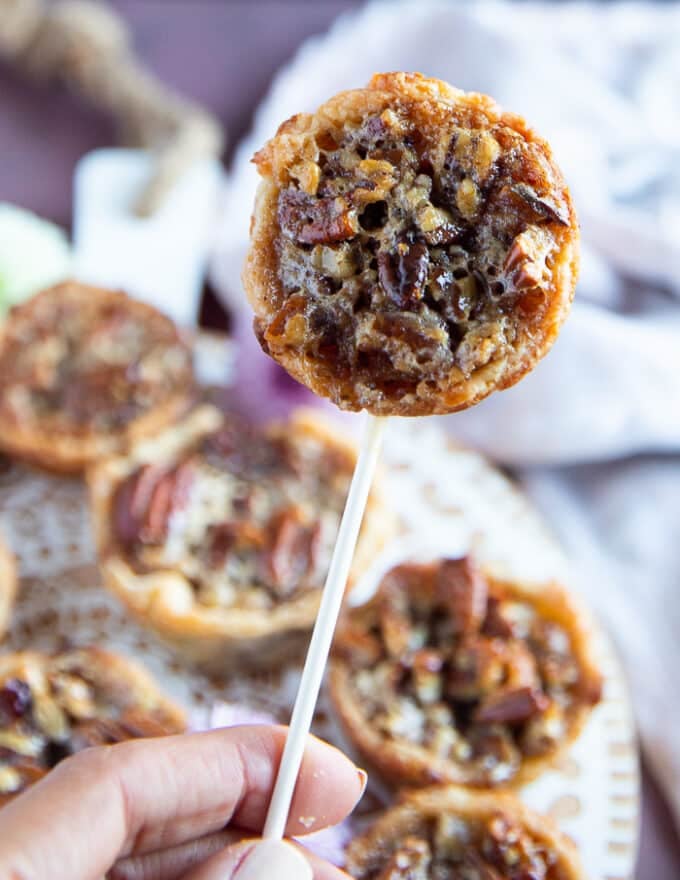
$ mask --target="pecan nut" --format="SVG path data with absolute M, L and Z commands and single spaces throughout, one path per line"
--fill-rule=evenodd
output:
M 488 595 L 488 586 L 486 580 L 469 556 L 464 558 L 444 560 L 440 566 L 436 575 L 436 594 L 440 603 L 450 610 L 453 629 L 456 634 L 466 634 L 478 632 L 487 613 Z
M 290 189 L 281 194 L 278 211 L 278 221 L 283 232 L 298 243 L 307 245 L 326 244 L 344 241 L 353 237 L 359 229 L 356 212 L 347 205 L 341 197 L 314 198 L 303 192 Z
M 381 287 L 391 302 L 401 309 L 406 309 L 416 304 L 423 296 L 428 273 L 429 261 L 429 253 L 426 243 L 418 240 L 410 242 L 405 236 L 398 241 L 394 251 L 381 251 L 378 255 L 378 276 Z

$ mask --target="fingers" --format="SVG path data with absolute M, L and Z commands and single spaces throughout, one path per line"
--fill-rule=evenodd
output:
M 261 727 L 233 728 L 188 736 L 136 741 L 106 748 L 89 750 L 63 763 L 44 780 L 3 809 L 3 834 L 0 840 L 0 868 L 28 880 L 49 877 L 58 880 L 103 875 L 118 858 L 164 850 L 220 830 L 228 823 L 256 832 L 262 828 L 285 738 L 285 728 Z M 341 820 L 352 808 L 362 792 L 362 779 L 353 764 L 337 750 L 310 737 L 287 828 L 287 835 L 304 834 Z
M 239 873 L 235 874 L 236 866 L 245 866 L 244 856 L 256 845 L 254 841 L 243 841 L 240 832 L 225 831 L 160 852 L 126 858 L 118 863 L 107 875 L 107 880 L 191 880 L 218 877 L 222 880 L 233 876 L 240 880 L 248 880 Z M 348 880 L 346 874 L 303 848 L 298 847 L 313 871 L 314 880 Z M 279 861 L 276 857 L 274 868 L 263 874 L 263 878 L 275 877 L 279 880 Z M 297 880 L 303 880 L 304 873 L 300 873 L 300 861 L 296 860 L 292 862 L 296 872 L 291 875 Z M 249 869 L 257 867 L 257 861 L 249 864 Z M 303 865 L 302 872 L 307 868 Z
M 274 878 L 278 880 L 349 880 L 346 874 L 303 849 L 286 841 L 267 840 L 263 841 L 248 841 L 237 844 L 214 856 L 192 871 L 186 874 L 182 880 L 270 880 Z
M 107 874 L 107 880 L 181 880 L 190 869 L 201 864 L 215 854 L 222 851 L 229 845 L 240 841 L 243 836 L 240 832 L 223 831 L 160 851 L 143 855 L 130 856 L 119 861 Z

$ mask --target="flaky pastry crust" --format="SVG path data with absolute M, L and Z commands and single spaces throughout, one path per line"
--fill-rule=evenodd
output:
M 254 159 L 261 177 L 251 224 L 251 245 L 243 273 L 244 285 L 255 313 L 254 327 L 262 348 L 309 388 L 345 409 L 406 416 L 449 413 L 470 407 L 495 390 L 506 389 L 521 379 L 550 348 L 570 308 L 578 270 L 578 225 L 569 193 L 549 147 L 519 116 L 502 111 L 492 99 L 413 73 L 376 74 L 366 88 L 341 92 L 311 114 L 300 113 L 285 122 Z
M 335 640 L 329 674 L 330 700 L 346 733 L 367 763 L 392 787 L 450 782 L 482 788 L 504 785 L 521 786 L 552 766 L 577 738 L 601 694 L 601 678 L 594 656 L 590 618 L 566 589 L 557 583 L 510 582 L 483 575 L 464 559 L 398 566 L 386 575 L 375 597 L 363 606 L 346 611 Z M 469 575 L 476 589 L 464 589 Z
M 404 794 L 397 805 L 388 810 L 363 834 L 349 845 L 346 868 L 356 880 L 424 880 L 450 874 L 430 873 L 432 864 L 441 861 L 444 865 L 461 869 L 463 873 L 454 875 L 477 880 L 504 880 L 521 876 L 534 877 L 543 880 L 586 880 L 575 845 L 557 829 L 551 820 L 532 811 L 510 792 L 481 793 L 456 786 L 438 786 Z M 528 874 L 519 874 L 518 855 L 527 862 Z
M 268 541 L 269 525 L 262 526 L 262 517 L 267 520 L 267 504 L 280 504 L 266 474 L 246 478 L 240 488 L 256 485 L 258 515 L 236 515 L 230 501 L 221 500 L 219 510 L 182 563 L 139 564 L 148 556 L 148 547 L 126 548 L 116 532 L 115 505 L 127 480 L 151 462 L 162 470 L 175 467 L 191 453 L 225 430 L 231 431 L 231 419 L 210 406 L 203 406 L 153 441 L 147 441 L 134 447 L 128 456 L 108 460 L 92 468 L 88 476 L 101 569 L 105 583 L 142 623 L 150 627 L 193 663 L 220 674 L 231 665 L 244 664 L 251 667 L 271 669 L 281 661 L 300 654 L 318 610 L 325 569 L 312 566 L 296 569 L 295 554 L 312 555 L 318 536 L 310 536 L 324 517 L 313 497 L 300 500 L 307 513 L 299 519 L 289 511 L 288 502 L 274 514 L 275 550 L 265 545 L 268 562 L 282 575 L 274 590 L 262 575 L 261 559 L 244 575 L 247 556 L 240 569 L 227 569 L 242 541 Z M 332 542 L 356 456 L 354 445 L 313 411 L 299 410 L 286 422 L 268 426 L 263 432 L 278 449 L 310 449 L 300 460 L 302 469 L 316 467 L 312 455 L 329 455 L 336 463 L 335 472 L 327 478 L 335 487 L 333 517 L 325 542 Z M 377 486 L 370 495 L 350 579 L 351 583 L 392 533 L 394 521 Z M 190 489 L 185 509 L 179 512 L 178 535 L 187 534 L 196 502 L 191 500 Z M 290 482 L 293 490 L 304 481 L 304 472 Z M 248 444 L 254 448 L 260 442 L 256 433 Z M 219 517 L 238 519 L 220 524 Z
M 153 435 L 175 421 L 188 407 L 194 388 L 191 352 L 171 320 L 146 303 L 136 301 L 122 293 L 68 281 L 44 291 L 13 309 L 0 329 L 0 449 L 13 456 L 58 473 L 77 473 L 98 459 L 120 453 L 139 438 Z

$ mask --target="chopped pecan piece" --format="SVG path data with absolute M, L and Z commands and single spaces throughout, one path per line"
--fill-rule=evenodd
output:
M 517 824 L 499 813 L 488 821 L 482 843 L 482 849 L 485 859 L 497 868 L 501 877 L 509 876 L 514 880 L 545 880 L 548 874 L 548 867 L 550 863 L 546 858 L 546 851 Z
M 523 731 L 521 739 L 521 746 L 526 755 L 540 755 L 553 748 L 563 737 L 566 729 L 566 720 L 563 709 L 553 700 L 542 712 L 529 719 Z
M 6 681 L 0 691 L 0 723 L 9 723 L 24 716 L 31 709 L 32 703 L 32 696 L 30 687 L 27 683 L 19 679 L 14 678 Z
M 409 836 L 404 839 L 400 847 L 396 850 L 383 870 L 378 876 L 377 880 L 429 880 L 429 870 L 432 858 L 430 847 L 427 841 L 417 837 Z
M 482 630 L 485 635 L 507 639 L 517 636 L 516 628 L 512 619 L 507 615 L 505 604 L 497 597 L 489 596 L 487 604 L 487 611 Z
M 414 652 L 410 662 L 414 690 L 420 702 L 427 705 L 438 701 L 441 697 L 443 685 L 442 676 L 442 671 L 444 660 L 440 652 L 432 649 L 424 648 Z
M 328 244 L 346 240 L 354 236 L 358 229 L 358 222 L 355 211 L 349 208 L 341 197 L 314 198 L 303 192 L 290 189 L 282 193 L 279 200 L 278 215 L 279 224 L 284 233 L 301 244 Z
M 383 652 L 381 643 L 378 637 L 372 633 L 357 631 L 350 626 L 341 624 L 338 630 L 339 653 L 346 657 L 356 667 L 373 667 L 381 658 Z
M 381 251 L 378 256 L 378 276 L 381 287 L 392 303 L 402 310 L 412 307 L 422 299 L 428 272 L 429 256 L 427 245 L 422 241 L 409 242 L 408 237 L 402 237 L 397 243 L 394 251 Z
M 518 183 L 511 187 L 513 193 L 519 197 L 540 218 L 545 220 L 559 223 L 565 226 L 569 226 L 569 215 L 565 205 L 556 203 L 550 196 L 539 196 L 532 187 L 523 183 Z
M 436 576 L 436 594 L 440 603 L 450 610 L 454 632 L 458 634 L 467 634 L 477 632 L 482 624 L 487 611 L 488 591 L 487 582 L 469 556 L 464 558 L 444 560 L 440 566 Z
M 461 871 L 460 876 L 468 880 L 504 880 L 504 876 L 500 873 L 485 860 L 481 854 L 474 849 L 471 848 L 466 851 L 461 860 Z M 530 880 L 530 878 L 523 878 L 523 880 Z
M 484 698 L 475 711 L 474 720 L 480 723 L 506 723 L 510 724 L 523 722 L 535 716 L 547 708 L 550 702 L 545 694 L 535 688 L 526 687 L 502 688 Z
M 520 752 L 507 728 L 499 724 L 485 724 L 477 723 L 470 728 L 468 739 L 471 750 L 471 759 L 480 769 L 482 778 L 492 784 L 502 783 L 512 778 L 520 764 L 521 758 Z
M 388 595 L 385 601 L 381 603 L 380 625 L 382 638 L 386 648 L 388 656 L 399 659 L 407 652 L 410 644 L 412 622 L 406 610 L 397 603 L 392 601 Z
M 453 699 L 468 700 L 479 699 L 500 685 L 504 677 L 505 669 L 502 645 L 495 640 L 479 637 L 471 637 L 462 641 L 453 653 L 446 685 L 446 693 Z
M 264 530 L 247 520 L 227 521 L 212 526 L 208 529 L 207 538 L 208 564 L 213 569 L 218 569 L 223 567 L 231 553 L 238 548 L 248 545 L 260 549 L 266 545 L 267 537 Z

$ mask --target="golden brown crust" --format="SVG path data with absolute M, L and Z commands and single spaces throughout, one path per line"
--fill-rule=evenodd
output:
M 54 472 L 75 473 L 82 471 L 92 462 L 121 452 L 138 439 L 153 435 L 175 421 L 186 411 L 195 388 L 189 349 L 170 320 L 148 304 L 134 300 L 120 292 L 97 288 L 70 281 L 44 291 L 11 311 L 0 332 L 0 449 L 11 455 Z M 159 372 L 158 378 L 149 383 L 153 400 L 150 405 L 140 404 L 131 416 L 122 416 L 119 425 L 103 427 L 94 425 L 87 414 L 76 419 L 71 418 L 63 404 L 45 411 L 35 410 L 29 394 L 22 394 L 28 380 L 25 374 L 16 375 L 18 350 L 49 332 L 58 346 L 64 321 L 48 319 L 60 309 L 71 309 L 86 315 L 87 326 L 94 332 L 114 313 L 130 318 L 147 332 L 148 355 L 160 358 L 164 352 L 173 359 L 173 365 Z M 136 365 L 118 361 L 107 365 L 103 358 L 97 366 L 103 372 L 108 369 L 115 380 L 125 382 L 125 399 L 117 402 L 131 405 L 135 382 L 125 370 Z M 34 388 L 41 394 L 63 396 L 63 384 L 39 378 Z M 96 356 L 102 342 L 93 342 L 89 349 L 84 343 L 79 351 Z M 75 405 L 87 398 L 96 400 L 94 389 L 87 389 L 86 395 L 73 394 Z M 73 387 L 78 378 L 77 373 L 69 376 L 67 383 Z M 114 381 L 104 378 L 107 394 Z M 64 359 L 74 363 L 73 354 Z
M 374 768 L 391 787 L 426 785 L 432 783 L 450 783 L 481 787 L 491 787 L 501 784 L 519 787 L 532 780 L 558 761 L 579 735 L 601 691 L 601 676 L 593 654 L 593 636 L 589 616 L 565 588 L 556 583 L 540 584 L 510 582 L 487 577 L 490 595 L 499 593 L 531 605 L 541 619 L 558 625 L 569 636 L 571 657 L 576 661 L 578 677 L 570 704 L 565 712 L 559 736 L 549 739 L 539 754 L 528 754 L 518 747 L 512 772 L 501 773 L 497 779 L 491 770 L 480 770 L 462 758 L 439 754 L 434 746 L 390 735 L 376 724 L 374 717 L 367 717 L 367 710 L 354 685 L 353 659 L 357 651 L 366 650 L 366 636 L 377 620 L 384 619 L 380 592 L 366 605 L 349 611 L 341 624 L 335 641 L 329 674 L 329 689 L 333 707 L 347 735 L 368 765 Z M 432 566 L 414 566 L 413 569 L 428 569 Z M 455 707 L 457 698 L 451 697 Z
M 185 732 L 186 718 L 184 711 L 160 692 L 155 681 L 143 667 L 123 656 L 95 647 L 84 647 L 52 655 L 28 651 L 0 655 L 0 760 L 0 807 L 43 776 L 66 756 L 91 746 L 109 744 L 135 738 L 162 736 Z
M 478 402 L 494 390 L 512 386 L 534 367 L 552 345 L 570 307 L 578 271 L 578 224 L 568 190 L 555 164 L 549 147 L 519 116 L 504 112 L 487 96 L 464 92 L 419 74 L 392 73 L 376 75 L 366 88 L 336 94 L 313 114 L 298 114 L 284 123 L 276 134 L 254 158 L 262 177 L 251 222 L 251 246 L 244 269 L 244 284 L 255 313 L 255 330 L 265 350 L 288 370 L 289 373 L 317 393 L 329 397 L 342 409 L 366 409 L 378 415 L 415 415 L 455 412 Z M 524 247 L 522 235 L 504 244 L 502 260 L 521 295 L 514 305 L 505 345 L 492 348 L 489 339 L 493 322 L 472 324 L 466 347 L 489 352 L 480 357 L 463 357 L 461 345 L 454 360 L 427 361 L 434 341 L 450 332 L 450 315 L 443 320 L 442 303 L 428 301 L 428 323 L 413 324 L 413 314 L 422 314 L 431 286 L 423 299 L 421 290 L 417 303 L 398 306 L 396 319 L 394 302 L 372 307 L 382 323 L 387 313 L 390 322 L 378 334 L 374 321 L 367 323 L 369 365 L 361 366 L 356 333 L 349 343 L 331 304 L 322 317 L 317 304 L 344 297 L 346 288 L 312 300 L 309 290 L 311 277 L 307 268 L 300 289 L 295 292 L 282 278 L 282 193 L 292 190 L 300 203 L 315 197 L 320 173 L 319 153 L 329 135 L 338 142 L 343 134 L 372 117 L 401 114 L 413 122 L 420 136 L 432 144 L 455 124 L 473 132 L 493 132 L 502 140 L 521 143 L 527 156 L 514 189 L 537 205 L 534 189 L 546 200 L 538 206 L 543 215 L 531 229 L 550 244 L 548 260 L 525 263 L 529 268 L 523 280 L 517 280 L 511 245 Z M 317 226 L 325 224 L 331 248 L 321 248 L 319 260 L 327 260 L 326 250 L 337 263 L 337 241 L 351 243 L 363 234 L 353 213 L 334 214 L 339 203 L 324 202 L 325 216 L 309 214 L 317 225 L 303 227 L 303 251 L 319 239 Z M 405 363 L 404 349 L 391 350 L 396 333 L 408 336 L 413 328 L 425 336 L 417 360 L 424 368 Z M 434 178 L 445 159 L 442 149 L 432 145 L 426 160 L 435 166 Z M 369 169 L 373 191 L 386 186 L 385 202 L 392 198 L 379 169 Z M 386 352 L 393 362 L 388 366 L 392 379 L 381 384 Z M 322 345 L 311 344 L 314 323 L 321 326 Z M 469 218 L 470 229 L 478 223 L 473 206 Z M 540 279 L 530 279 L 540 262 L 543 274 Z M 364 307 L 353 303 L 354 313 L 365 313 Z M 413 244 L 404 245 L 407 260 Z M 505 191 L 493 198 L 506 199 Z M 467 211 L 464 197 L 458 202 Z
M 388 810 L 363 834 L 349 845 L 346 868 L 356 880 L 383 880 L 380 872 L 389 861 L 390 857 L 414 832 L 418 833 L 422 820 L 436 822 L 449 815 L 464 822 L 485 822 L 502 817 L 510 821 L 541 848 L 555 857 L 555 863 L 545 876 L 547 880 L 586 880 L 575 845 L 557 829 L 551 820 L 532 811 L 510 792 L 483 793 L 451 785 L 419 790 L 402 796 L 400 803 Z M 504 880 L 504 873 L 471 873 L 467 876 L 484 878 L 492 876 Z M 416 875 L 418 879 L 430 876 L 425 873 Z M 398 873 L 394 873 L 395 879 L 403 876 Z
M 194 588 L 181 571 L 170 567 L 140 574 L 115 538 L 112 523 L 112 508 L 117 488 L 127 476 L 149 461 L 156 463 L 173 462 L 197 442 L 218 430 L 225 422 L 225 417 L 213 407 L 204 406 L 191 413 L 186 420 L 153 441 L 148 441 L 133 448 L 129 456 L 105 461 L 91 469 L 88 476 L 100 564 L 105 583 L 140 621 L 154 630 L 190 661 L 207 670 L 222 674 L 229 665 L 243 664 L 259 668 L 272 668 L 282 660 L 299 655 L 315 619 L 320 599 L 320 589 L 308 589 L 267 607 L 233 607 L 202 603 Z M 375 487 L 370 497 L 357 548 L 350 583 L 391 535 L 394 526 L 393 517 L 385 506 L 380 489 Z M 287 423 L 274 427 L 293 442 L 311 440 L 325 445 L 329 451 L 354 459 L 356 452 L 354 446 L 314 412 L 302 410 L 295 413 Z M 254 583 L 245 589 L 257 589 Z
M 8 628 L 16 595 L 18 583 L 15 560 L 11 552 L 0 535 L 0 639 Z

